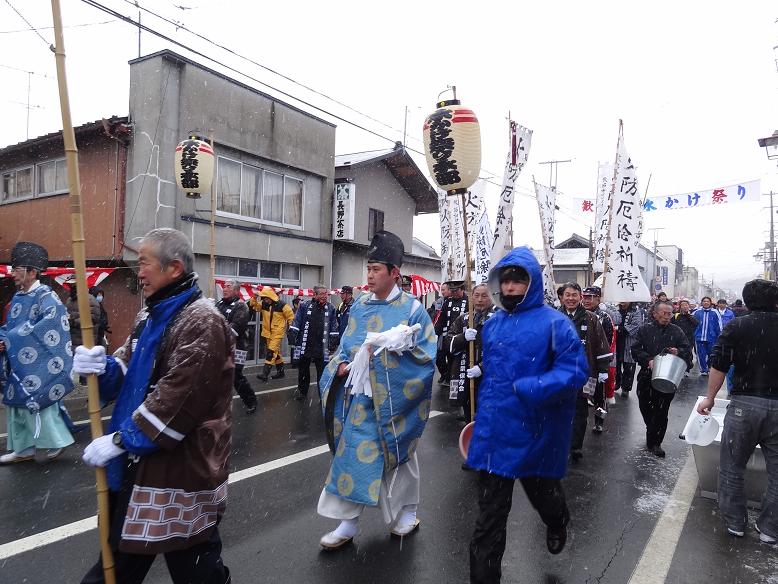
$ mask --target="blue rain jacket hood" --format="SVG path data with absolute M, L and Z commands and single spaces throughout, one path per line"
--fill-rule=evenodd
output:
M 511 251 L 493 267 L 489 274 L 488 285 L 496 306 L 501 306 L 499 290 L 499 275 L 502 267 L 519 266 L 529 273 L 530 282 L 523 301 L 511 312 L 500 310 L 484 324 L 482 331 L 484 373 L 479 388 L 476 419 L 467 462 L 471 467 L 509 478 L 532 476 L 559 478 L 565 475 L 570 444 L 576 396 L 587 380 L 589 367 L 581 341 L 570 320 L 562 313 L 544 304 L 543 283 L 540 265 L 531 251 L 524 246 Z

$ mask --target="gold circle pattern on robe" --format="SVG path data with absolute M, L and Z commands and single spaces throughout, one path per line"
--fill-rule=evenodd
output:
M 363 463 L 368 464 L 373 462 L 378 457 L 379 453 L 378 446 L 375 441 L 369 440 L 363 440 L 358 446 L 356 451 L 358 460 Z
M 338 476 L 337 487 L 338 493 L 343 496 L 349 496 L 353 490 L 354 484 L 353 479 L 351 475 L 347 473 L 341 473 L 339 477 Z

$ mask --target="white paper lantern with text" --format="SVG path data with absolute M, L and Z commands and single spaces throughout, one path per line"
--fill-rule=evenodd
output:
M 462 192 L 472 186 L 479 177 L 481 164 L 481 149 L 480 126 L 473 111 L 461 105 L 458 99 L 439 102 L 435 111 L 426 118 L 423 128 L 426 160 L 433 179 L 439 187 L 450 194 Z
M 177 185 L 185 192 L 187 197 L 199 199 L 202 193 L 210 193 L 214 171 L 214 153 L 212 147 L 206 142 L 193 136 L 178 144 L 175 151 L 174 172 Z

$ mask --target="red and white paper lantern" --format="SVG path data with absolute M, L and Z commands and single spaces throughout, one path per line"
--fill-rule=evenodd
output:
M 458 99 L 439 102 L 435 111 L 427 117 L 423 127 L 425 150 L 428 167 L 433 179 L 440 188 L 451 194 L 458 194 L 464 192 L 475 183 L 479 176 L 481 164 L 481 150 L 480 125 L 473 111 L 461 105 Z
M 187 197 L 196 199 L 201 197 L 201 193 L 210 193 L 214 171 L 214 153 L 212 147 L 206 142 L 193 136 L 178 144 L 175 151 L 174 170 L 177 185 L 185 192 Z

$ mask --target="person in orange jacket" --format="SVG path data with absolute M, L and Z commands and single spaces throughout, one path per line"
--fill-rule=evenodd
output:
M 260 292 L 258 298 L 253 298 L 250 302 L 250 307 L 257 312 L 261 312 L 262 320 L 261 336 L 263 337 L 266 350 L 265 361 L 263 372 L 256 376 L 262 381 L 268 381 L 269 376 L 273 379 L 285 378 L 284 361 L 280 353 L 282 340 L 288 327 L 294 321 L 294 314 L 290 306 L 280 301 L 278 296 L 270 286 L 264 286 Z M 274 364 L 276 368 L 276 375 L 269 375 Z

